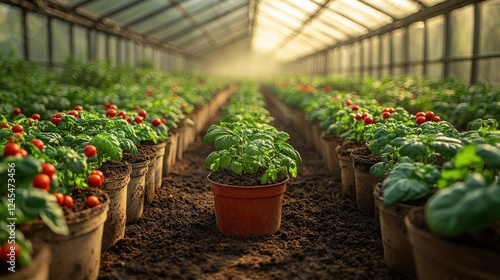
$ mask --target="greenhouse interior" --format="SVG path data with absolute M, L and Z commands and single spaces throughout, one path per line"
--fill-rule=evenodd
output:
M 500 34 L 500 0 L 23 0 L 0 0 L 0 280 L 135 279 L 496 279 L 500 278 Z

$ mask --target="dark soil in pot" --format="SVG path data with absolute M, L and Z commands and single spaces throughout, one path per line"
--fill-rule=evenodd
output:
M 125 238 L 102 255 L 100 279 L 389 279 L 394 280 L 407 278 L 390 270 L 384 263 L 380 232 L 371 217 L 366 217 L 359 213 L 354 202 L 342 196 L 340 182 L 333 181 L 321 157 L 310 148 L 306 147 L 302 136 L 287 126 L 276 123 L 278 129 L 287 131 L 291 136 L 291 143 L 301 154 L 304 162 L 299 166 L 298 177 L 290 180 L 284 197 L 281 226 L 277 234 L 261 237 L 246 238 L 225 236 L 217 230 L 213 206 L 213 196 L 206 178 L 209 172 L 204 166 L 204 159 L 211 151 L 212 146 L 201 144 L 201 135 L 197 135 L 195 142 L 190 146 L 182 160 L 177 162 L 170 174 L 164 178 L 163 184 L 170 186 L 161 188 L 152 204 L 145 206 L 143 217 L 127 227 Z
M 258 172 L 254 174 L 237 174 L 230 170 L 221 170 L 211 173 L 209 178 L 213 181 L 223 184 L 227 185 L 240 186 L 263 186 L 260 182 L 260 177 L 264 174 L 265 170 L 262 169 Z M 278 178 L 277 178 L 276 182 L 282 182 L 286 180 L 286 177 L 279 174 Z

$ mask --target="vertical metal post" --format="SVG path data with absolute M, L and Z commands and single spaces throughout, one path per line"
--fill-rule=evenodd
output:
M 105 35 L 104 39 L 105 41 L 105 59 L 111 60 L 110 53 L 110 45 L 109 47 L 110 40 L 110 36 L 112 35 L 106 34 Z
M 329 72 L 329 50 L 325 50 L 324 53 L 324 69 L 323 74 L 324 76 L 328 76 Z
M 48 45 L 48 64 L 51 69 L 54 65 L 54 60 L 53 56 L 54 52 L 53 45 L 53 35 L 52 24 L 53 18 L 51 17 L 49 17 L 47 18 L 48 22 Z
M 364 66 L 363 62 L 364 56 L 363 51 L 364 53 L 363 41 L 359 41 L 359 63 L 358 70 L 359 74 L 358 74 L 360 79 L 363 79 L 364 75 Z
M 401 29 L 404 30 L 403 37 L 403 66 L 403 73 L 406 75 L 408 75 L 409 71 L 409 49 L 410 45 L 409 41 L 409 26 L 407 26 Z
M 445 40 L 444 44 L 443 57 L 444 64 L 443 71 L 443 75 L 442 77 L 443 79 L 449 76 L 450 72 L 450 68 L 451 46 L 451 31 L 450 14 L 449 12 L 444 14 L 444 35 L 443 33 Z
M 28 29 L 27 17 L 28 13 L 27 10 L 22 9 L 22 29 L 23 49 L 23 55 L 25 60 L 28 61 L 30 60 L 29 46 Z
M 393 32 L 392 30 L 391 32 L 387 33 L 389 37 L 389 75 L 394 75 L 394 60 L 393 43 L 394 39 Z
M 89 61 L 94 59 L 96 55 L 95 52 L 95 48 L 92 48 L 93 45 L 91 33 L 91 29 L 89 28 L 87 28 L 87 33 L 86 31 L 87 39 L 87 60 L 89 60 Z
M 74 23 L 70 23 L 69 26 L 69 39 L 70 55 L 74 57 L 78 54 L 75 54 L 74 33 Z
M 481 21 L 481 12 L 482 8 L 480 3 L 476 3 L 474 6 L 473 39 L 472 62 L 470 82 L 472 84 L 477 83 L 479 74 L 478 73 L 478 57 L 480 50 L 480 43 Z
M 378 68 L 377 79 L 381 79 L 383 78 L 382 74 L 383 70 L 383 39 L 381 35 L 379 35 L 379 53 L 378 51 L 379 62 L 377 68 Z
M 423 62 L 422 60 L 423 68 L 423 73 L 422 73 L 425 77 L 428 73 L 428 68 L 427 70 L 428 64 L 428 26 L 427 21 L 423 21 L 424 23 L 424 30 L 423 49 Z

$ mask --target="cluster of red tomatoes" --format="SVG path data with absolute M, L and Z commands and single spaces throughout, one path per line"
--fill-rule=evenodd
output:
M 134 118 L 130 117 L 132 116 L 127 116 L 126 112 L 122 110 L 117 113 L 118 108 L 116 105 L 112 104 L 109 102 L 105 102 L 104 106 L 107 108 L 106 115 L 106 117 L 114 118 L 114 117 L 118 116 L 126 120 L 130 123 L 133 121 L 137 124 L 142 124 L 147 115 L 147 111 L 143 109 L 141 109 L 137 106 L 134 106 L 134 110 L 138 110 L 138 114 L 139 115 Z M 152 125 L 156 127 L 167 121 L 165 118 L 163 119 L 156 118 L 152 120 Z
M 434 112 L 430 111 L 426 111 L 428 112 L 417 112 L 415 119 L 417 124 L 419 125 L 423 123 L 429 121 L 438 122 L 442 121 L 440 117 L 435 115 Z

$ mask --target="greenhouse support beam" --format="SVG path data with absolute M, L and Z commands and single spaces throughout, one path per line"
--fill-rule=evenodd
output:
M 52 3 L 48 4 L 46 0 L 1 0 L 1 2 L 21 8 L 24 11 L 29 11 L 55 18 L 74 24 L 93 29 L 112 35 L 135 42 L 151 45 L 163 49 L 188 57 L 200 59 L 200 58 L 194 55 L 168 43 L 149 37 L 144 36 L 130 30 L 124 29 L 115 24 L 102 22 L 96 22 L 92 19 L 86 16 L 57 5 L 55 7 Z
M 255 26 L 255 19 L 257 15 L 257 8 L 259 4 L 259 0 L 249 0 L 249 29 L 250 39 L 249 41 L 251 45 L 253 39 Z
M 481 21 L 481 9 L 480 5 L 475 5 L 474 8 L 474 19 L 473 42 L 473 46 L 472 55 L 475 56 L 479 55 L 480 49 L 480 33 L 481 25 L 480 27 Z M 473 84 L 478 82 L 478 62 L 477 58 L 472 60 L 471 71 L 471 79 L 470 83 Z

